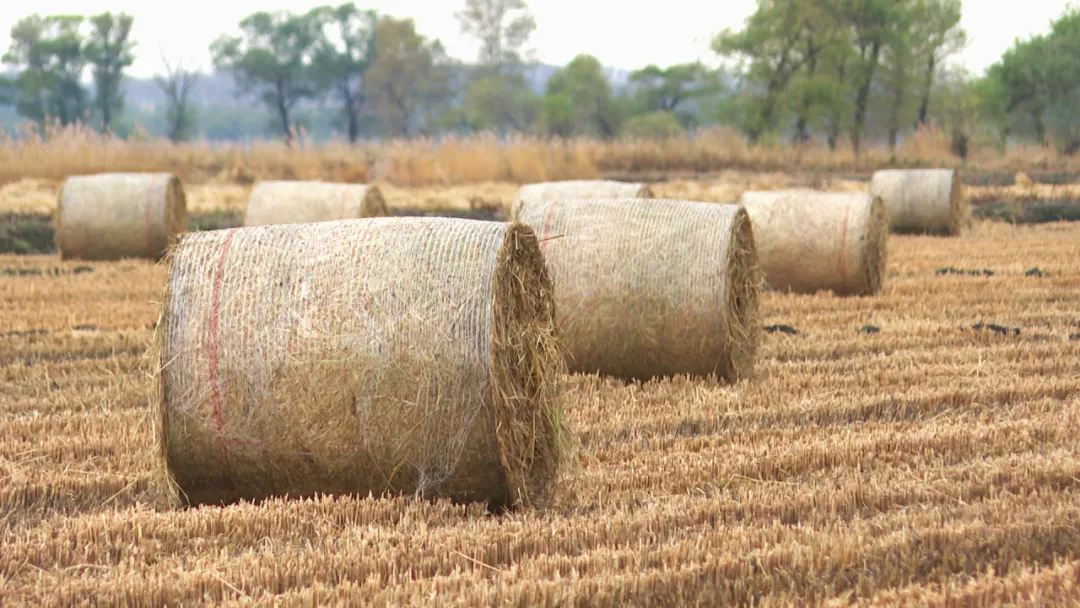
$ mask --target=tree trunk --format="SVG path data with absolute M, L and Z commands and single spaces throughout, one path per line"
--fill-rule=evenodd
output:
M 1041 109 L 1036 109 L 1032 111 L 1032 116 L 1037 138 L 1041 146 L 1046 146 L 1047 142 L 1046 137 L 1046 128 Z
M 918 114 L 918 126 L 923 126 L 927 124 L 928 120 L 928 111 L 936 66 L 936 58 L 932 52 L 928 61 L 927 70 L 924 81 L 924 86 Z
M 276 86 L 276 93 L 275 98 L 276 104 L 276 108 L 286 142 L 291 145 L 293 139 L 293 135 L 290 128 L 289 108 L 288 108 L 283 85 L 279 80 Z
M 811 99 L 804 93 L 796 124 L 795 133 L 793 137 L 793 143 L 804 143 L 809 140 L 808 123 L 808 118 L 811 107 Z M 814 47 L 812 42 L 808 44 L 807 53 L 807 77 L 808 81 L 812 80 L 816 72 L 818 57 L 818 49 Z
M 347 127 L 347 132 L 350 143 L 354 143 L 358 140 L 359 136 L 358 104 L 347 81 L 339 86 L 344 102 L 344 111 L 346 115 Z
M 98 92 L 101 99 L 102 123 L 102 128 L 107 131 L 111 127 L 112 117 L 112 104 L 110 103 L 112 98 L 112 85 L 109 79 L 105 79 L 101 85 L 102 90 Z
M 875 40 L 872 44 L 866 72 L 857 92 L 854 122 L 852 133 L 852 143 L 855 154 L 857 157 L 860 151 L 862 133 L 865 125 L 869 95 L 873 77 L 877 64 L 881 46 L 880 40 Z

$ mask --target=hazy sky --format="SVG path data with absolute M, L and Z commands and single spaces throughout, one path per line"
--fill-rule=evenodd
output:
M 754 8 L 755 0 L 671 0 L 638 4 L 608 0 L 534 0 L 530 3 L 538 26 L 528 44 L 539 61 L 563 65 L 580 52 L 592 53 L 608 66 L 632 70 L 652 62 L 662 66 L 700 59 L 714 65 L 717 57 L 707 48 L 712 35 L 726 27 L 739 27 Z M 225 0 L 212 4 L 203 2 L 158 4 L 139 0 L 39 0 L 28 4 L 9 0 L 0 5 L 0 50 L 6 50 L 10 43 L 9 31 L 16 21 L 33 12 L 44 14 L 126 12 L 135 16 L 136 61 L 130 73 L 144 77 L 163 70 L 162 53 L 172 62 L 182 58 L 187 66 L 210 68 L 209 43 L 221 33 L 238 34 L 237 22 L 252 11 L 286 9 L 299 13 L 319 4 L 338 3 L 334 0 L 315 1 Z M 963 23 L 969 34 L 969 46 L 955 59 L 977 73 L 998 59 L 1016 38 L 1048 30 L 1049 22 L 1064 12 L 1068 0 L 965 0 Z M 441 40 L 451 56 L 467 60 L 475 59 L 479 45 L 461 35 L 454 13 L 464 1 L 450 0 L 357 0 L 356 5 L 399 17 L 413 17 L 421 34 Z

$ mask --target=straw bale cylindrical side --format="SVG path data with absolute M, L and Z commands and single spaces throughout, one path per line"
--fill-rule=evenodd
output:
M 530 202 L 549 201 L 573 199 L 615 199 L 638 198 L 653 198 L 654 194 L 648 185 L 641 183 L 629 183 L 616 181 L 594 180 L 569 180 L 538 183 L 522 186 L 517 193 L 516 202 L 525 201 Z
M 516 219 L 535 228 L 556 289 L 557 321 L 571 371 L 594 372 L 633 380 L 680 374 L 703 376 L 715 373 L 719 378 L 734 380 L 752 374 L 760 335 L 758 303 L 761 280 L 750 220 L 740 206 L 653 199 L 526 201 L 514 207 Z
M 385 216 L 389 215 L 386 203 L 378 187 L 373 185 L 367 185 L 313 181 L 263 181 L 255 185 L 250 195 L 244 221 L 245 226 L 298 223 L 306 223 Z
M 566 366 L 556 336 L 551 286 L 534 231 L 522 225 L 447 218 L 377 218 L 201 232 L 187 235 L 174 250 L 158 330 L 157 434 L 163 474 L 175 500 L 189 504 L 227 503 L 242 499 L 322 494 L 410 494 L 489 504 L 492 508 L 543 505 L 552 493 L 567 435 L 561 419 L 557 383 Z
M 179 179 L 171 173 L 107 173 L 68 177 L 61 186 L 55 218 L 55 241 L 62 259 L 109 260 L 128 258 L 159 259 L 187 228 L 187 214 L 184 190 Z
M 918 233 L 952 235 L 958 234 L 970 213 L 968 203 L 963 194 L 958 171 L 947 169 L 927 169 L 923 170 L 884 170 L 875 172 L 872 178 L 870 189 L 871 194 L 881 197 L 890 215 L 892 231 L 898 233 Z
M 885 271 L 889 218 L 881 198 L 865 193 L 837 193 L 808 190 L 746 191 L 738 201 L 747 211 L 752 222 L 755 240 L 767 286 L 773 289 L 801 293 L 811 293 L 821 290 L 830 290 L 839 295 L 869 295 L 880 291 Z

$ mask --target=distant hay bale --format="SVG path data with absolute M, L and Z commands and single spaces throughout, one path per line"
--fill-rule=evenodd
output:
M 536 183 L 523 186 L 518 191 L 515 202 L 525 201 L 532 202 L 577 199 L 616 199 L 639 198 L 653 198 L 654 194 L 647 184 L 639 183 L 628 183 L 615 181 L 593 180 L 568 180 L 562 181 Z
M 494 508 L 544 504 L 551 494 L 567 436 L 561 420 L 556 382 L 566 368 L 556 337 L 551 285 L 534 232 L 523 225 L 448 218 L 378 218 L 200 232 L 184 237 L 173 252 L 157 335 L 156 431 L 163 473 L 174 500 L 189 504 L 218 504 L 283 495 L 345 494 L 408 494 L 490 504 Z
M 959 175 L 955 170 L 941 169 L 922 170 L 884 170 L 875 172 L 872 178 L 870 193 L 881 197 L 890 215 L 892 231 L 897 233 L 958 234 L 970 212 L 968 203 L 963 194 Z
M 68 177 L 61 186 L 55 218 L 55 241 L 62 259 L 109 260 L 128 258 L 159 259 L 187 228 L 187 214 L 184 190 L 178 178 L 169 173 L 107 173 Z
M 253 188 L 245 215 L 244 226 L 253 226 L 277 224 L 305 223 L 388 216 L 387 206 L 378 186 L 314 181 L 262 181 Z
M 555 286 L 558 329 L 569 355 L 569 370 L 635 379 L 682 374 L 705 376 L 712 374 L 731 381 L 752 374 L 759 339 L 758 304 L 761 279 L 751 226 L 745 210 L 737 206 L 669 200 L 641 199 L 595 200 L 523 201 L 513 208 L 516 219 L 536 229 Z
M 747 210 L 752 223 L 755 241 L 767 285 L 774 289 L 799 293 L 813 293 L 819 290 L 830 290 L 839 295 L 869 295 L 880 291 L 885 270 L 889 217 L 881 198 L 865 193 L 836 193 L 807 190 L 745 192 L 738 202 Z

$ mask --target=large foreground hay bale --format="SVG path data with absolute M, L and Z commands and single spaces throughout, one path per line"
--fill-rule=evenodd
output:
M 755 241 L 767 284 L 770 288 L 801 293 L 813 293 L 819 290 L 830 290 L 839 295 L 868 295 L 880 291 L 886 263 L 886 248 L 889 231 L 889 217 L 881 198 L 865 193 L 836 193 L 797 189 L 789 190 L 745 192 L 738 201 L 747 211 L 752 222 Z
M 955 170 L 939 169 L 922 170 L 884 170 L 875 172 L 872 178 L 870 190 L 871 194 L 881 197 L 890 215 L 892 231 L 899 233 L 958 234 L 969 213 L 968 203 L 963 195 L 959 174 Z
M 653 193 L 647 184 L 639 183 L 628 183 L 615 181 L 593 180 L 569 180 L 538 183 L 522 186 L 517 193 L 515 203 L 523 201 L 531 202 L 565 200 L 572 199 L 615 199 L 638 198 L 653 198 Z
M 739 206 L 654 199 L 523 201 L 513 209 L 516 219 L 536 229 L 555 286 L 560 336 L 567 347 L 571 371 L 596 372 L 634 380 L 678 374 L 703 376 L 713 373 L 729 381 L 752 374 L 759 339 L 758 300 L 761 281 L 750 220 Z
M 178 178 L 169 173 L 107 173 L 68 177 L 61 186 L 55 218 L 55 241 L 62 259 L 109 260 L 128 258 L 160 258 L 187 228 L 187 214 L 184 190 Z
M 378 218 L 192 233 L 181 241 L 173 253 L 158 331 L 157 435 L 165 473 L 175 498 L 189 504 L 220 503 L 282 495 L 309 496 L 318 493 L 406 493 L 488 503 L 494 507 L 544 504 L 553 489 L 565 436 L 560 417 L 556 381 L 566 368 L 556 342 L 550 281 L 533 231 L 522 225 L 446 218 Z
M 305 223 L 387 216 L 387 206 L 378 186 L 312 181 L 262 181 L 253 188 L 245 215 L 244 226 L 254 226 L 276 224 Z

